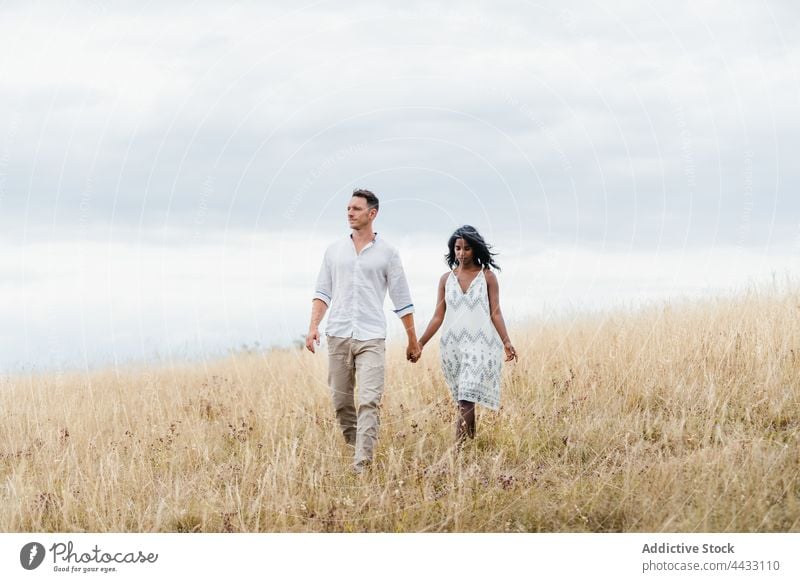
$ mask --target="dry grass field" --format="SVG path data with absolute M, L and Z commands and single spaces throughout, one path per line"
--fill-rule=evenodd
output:
M 503 406 L 497 414 L 479 409 L 478 437 L 457 454 L 452 448 L 454 409 L 444 384 L 433 344 L 416 366 L 406 363 L 400 343 L 391 344 L 376 466 L 364 476 L 351 474 L 348 451 L 335 424 L 325 383 L 326 356 L 294 350 L 236 354 L 216 362 L 5 378 L 0 385 L 0 530 L 7 532 L 260 532 L 581 531 L 735 532 L 800 532 L 800 293 L 752 292 L 739 298 L 664 306 L 631 313 L 621 312 L 511 330 L 521 361 L 504 369 Z

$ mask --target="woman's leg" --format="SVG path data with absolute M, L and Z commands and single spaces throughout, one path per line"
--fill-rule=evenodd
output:
M 467 437 L 474 438 L 476 430 L 475 411 L 475 403 L 464 400 L 458 400 L 458 414 L 456 430 L 456 441 L 459 443 L 463 442 Z

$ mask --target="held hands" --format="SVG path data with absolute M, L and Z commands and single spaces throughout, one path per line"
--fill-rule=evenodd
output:
M 306 337 L 306 342 L 305 346 L 311 353 L 315 353 L 315 343 L 317 347 L 320 345 L 320 341 L 319 332 L 318 328 L 315 326 L 310 328 L 308 333 Z
M 504 345 L 505 357 L 506 355 L 505 361 L 508 362 L 514 360 L 518 360 L 518 356 L 516 351 L 514 347 L 509 340 L 503 344 Z
M 420 359 L 422 352 L 422 345 L 418 341 L 414 340 L 413 342 L 409 341 L 407 348 L 406 353 L 407 360 L 412 363 L 416 363 Z

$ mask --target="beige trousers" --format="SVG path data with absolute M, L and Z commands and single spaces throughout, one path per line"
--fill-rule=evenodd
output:
M 385 339 L 377 339 L 361 341 L 350 338 L 341 338 L 328 336 L 329 366 L 328 380 L 335 412 L 346 442 L 355 448 L 355 464 L 363 463 L 372 461 L 379 427 L 379 405 L 384 387 Z M 358 384 L 357 407 L 356 409 L 355 388 Z

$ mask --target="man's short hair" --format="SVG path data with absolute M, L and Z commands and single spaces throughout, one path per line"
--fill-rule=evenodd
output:
M 368 190 L 364 189 L 354 189 L 352 196 L 364 198 L 366 201 L 369 209 L 374 208 L 379 211 L 379 200 L 377 196 L 372 192 Z

